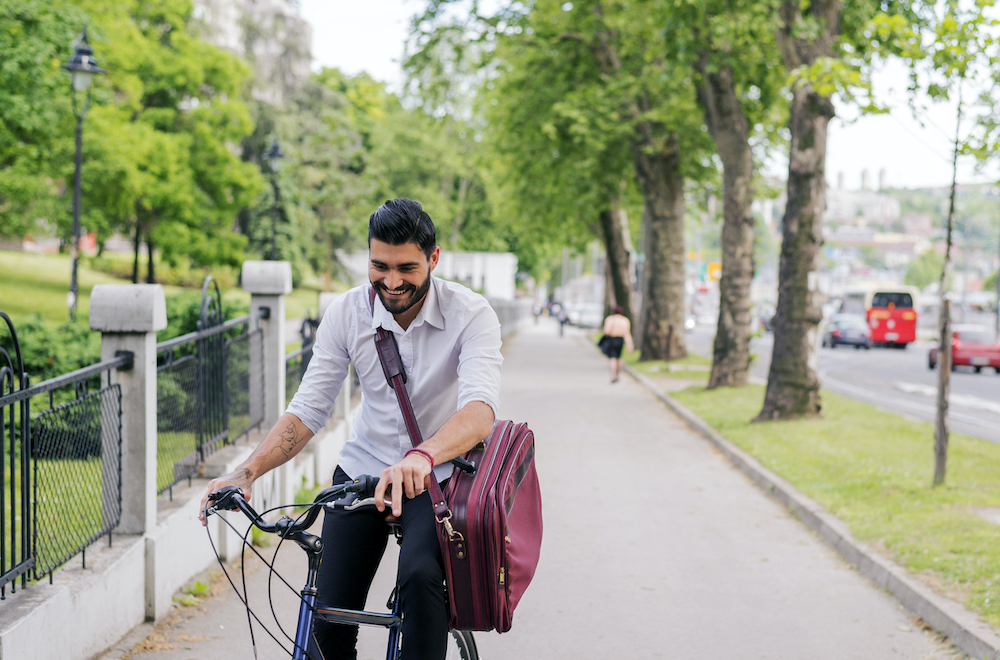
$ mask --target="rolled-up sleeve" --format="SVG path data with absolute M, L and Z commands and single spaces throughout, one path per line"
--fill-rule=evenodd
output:
M 285 411 L 294 415 L 315 434 L 324 426 L 349 370 L 350 360 L 347 347 L 352 325 L 356 321 L 353 309 L 348 303 L 349 296 L 344 295 L 331 304 L 325 313 L 317 331 L 313 354 L 299 388 Z
M 459 340 L 459 357 L 458 378 L 459 382 L 458 403 L 459 410 L 472 401 L 481 401 L 490 406 L 493 411 L 495 419 L 499 418 L 501 371 L 503 359 L 501 353 L 501 330 L 498 318 L 494 310 L 483 299 L 481 305 L 476 305 L 469 310 L 470 317 L 465 324 Z

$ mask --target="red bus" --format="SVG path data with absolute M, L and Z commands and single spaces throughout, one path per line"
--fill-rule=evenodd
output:
M 863 315 L 866 319 L 871 330 L 873 345 L 901 348 L 916 340 L 917 332 L 917 314 L 916 303 L 919 291 L 916 287 L 905 286 L 873 287 L 848 291 L 845 295 L 839 312 Z

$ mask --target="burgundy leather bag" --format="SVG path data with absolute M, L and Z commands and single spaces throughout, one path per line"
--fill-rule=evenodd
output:
M 436 518 L 448 593 L 450 628 L 460 630 L 507 632 L 511 627 L 513 612 L 533 576 L 539 559 L 542 535 L 542 514 L 540 488 L 534 461 L 534 436 L 525 424 L 502 420 L 495 423 L 491 436 L 464 457 L 476 467 L 472 474 L 456 469 L 443 491 L 432 477 L 430 491 Z M 405 374 L 394 335 L 378 327 L 375 342 L 386 378 L 396 394 L 413 446 L 417 446 L 423 441 L 405 386 Z

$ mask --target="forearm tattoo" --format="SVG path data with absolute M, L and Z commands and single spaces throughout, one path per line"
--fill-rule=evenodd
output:
M 282 452 L 287 457 L 291 455 L 302 439 L 297 434 L 294 424 L 289 423 L 285 429 L 279 433 L 279 443 L 275 450 Z
M 249 468 L 241 468 L 232 472 L 226 480 L 230 482 L 231 484 L 243 489 L 249 488 L 251 481 L 251 476 Z

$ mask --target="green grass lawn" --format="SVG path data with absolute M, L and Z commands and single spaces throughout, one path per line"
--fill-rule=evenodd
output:
M 669 377 L 687 380 L 703 381 L 707 384 L 710 374 L 712 360 L 692 353 L 685 358 L 668 362 L 658 360 L 654 361 L 640 362 L 640 351 L 635 351 L 631 353 L 623 353 L 623 361 L 633 367 L 642 374 L 652 377 Z
M 764 393 L 762 385 L 710 390 L 695 386 L 672 395 L 726 437 L 846 523 L 857 538 L 894 558 L 937 590 L 982 614 L 991 625 L 1000 626 L 1000 526 L 986 521 L 978 512 L 1000 508 L 1000 445 L 952 433 L 946 486 L 932 487 L 933 459 L 933 425 L 878 410 L 874 407 L 823 390 L 823 418 L 796 421 L 748 423 L 761 409 Z
M 45 320 L 56 323 L 61 323 L 68 319 L 67 295 L 71 277 L 71 260 L 69 255 L 55 254 L 42 255 L 15 251 L 0 251 L 0 311 L 6 312 L 17 325 L 19 319 L 33 313 L 40 313 Z M 88 269 L 81 263 L 78 272 L 79 283 L 78 318 L 88 318 L 90 293 L 95 284 L 116 283 L 122 282 L 111 276 Z
M 68 254 L 40 254 L 0 250 L 0 311 L 6 312 L 17 326 L 20 319 L 34 313 L 40 313 L 45 321 L 60 324 L 69 318 L 66 302 L 71 272 L 71 260 Z M 314 318 L 318 311 L 318 303 L 321 286 L 316 278 L 307 278 L 286 299 L 286 319 L 301 320 L 307 312 Z M 131 282 L 86 268 L 86 260 L 81 260 L 78 271 L 80 296 L 78 303 L 78 319 L 87 320 L 89 313 L 90 292 L 95 284 L 130 283 Z M 219 288 L 226 300 L 241 301 L 249 306 L 250 294 L 235 286 Z M 181 286 L 163 285 L 165 294 L 168 298 L 181 290 Z M 297 335 L 289 335 L 289 341 L 301 341 Z

